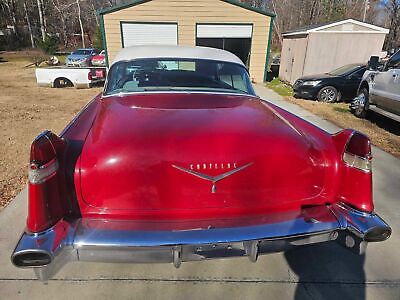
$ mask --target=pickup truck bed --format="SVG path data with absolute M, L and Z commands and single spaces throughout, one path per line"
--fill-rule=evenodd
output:
M 62 67 L 38 68 L 36 70 L 36 76 L 37 82 L 39 86 L 59 88 L 66 87 L 84 88 L 88 88 L 92 87 L 96 83 L 104 82 L 106 77 L 106 67 L 88 67 L 84 68 L 78 67 L 70 67 L 60 66 Z

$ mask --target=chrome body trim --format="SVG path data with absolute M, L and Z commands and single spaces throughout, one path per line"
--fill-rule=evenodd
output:
M 141 227 L 132 221 L 121 221 L 90 219 L 79 219 L 72 221 L 61 220 L 53 227 L 39 234 L 23 233 L 11 257 L 12 263 L 18 267 L 33 267 L 38 278 L 44 281 L 50 278 L 69 261 L 84 261 L 138 263 L 163 262 L 172 263 L 176 268 L 186 261 L 198 261 L 208 259 L 247 256 L 251 262 L 255 262 L 260 254 L 284 251 L 294 246 L 311 244 L 334 240 L 356 252 L 362 252 L 367 242 L 372 241 L 381 241 L 387 239 L 391 233 L 391 228 L 378 216 L 374 213 L 365 213 L 354 209 L 344 204 L 337 204 L 329 206 L 322 206 L 293 218 L 274 222 L 233 227 L 182 229 L 184 230 L 152 230 L 152 227 Z
M 173 167 L 181 171 L 192 175 L 202 179 L 205 180 L 210 181 L 212 184 L 211 192 L 214 193 L 216 192 L 216 183 L 252 165 L 254 163 L 249 163 L 245 165 L 240 167 L 235 168 L 229 171 L 216 176 L 213 176 L 194 171 L 194 170 L 187 169 L 173 164 L 172 167 Z
M 106 95 L 102 94 L 102 99 L 104 99 L 117 96 L 120 97 L 133 95 L 152 94 L 203 94 L 219 95 L 240 96 L 244 96 L 256 99 L 256 100 L 260 100 L 259 96 L 246 93 L 234 92 L 230 92 L 208 91 L 203 91 L 187 90 L 181 91 L 183 90 L 170 91 L 172 90 L 162 90 L 158 91 L 141 91 L 123 92 L 112 94 Z

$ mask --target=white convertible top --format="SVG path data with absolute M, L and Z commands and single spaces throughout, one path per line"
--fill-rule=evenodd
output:
M 127 61 L 135 59 L 154 58 L 175 58 L 198 59 L 214 60 L 228 62 L 236 63 L 244 66 L 243 62 L 235 55 L 230 52 L 224 50 L 206 47 L 180 46 L 173 46 L 167 45 L 163 46 L 155 45 L 153 46 L 133 46 L 122 49 L 116 56 L 112 63 L 113 64 L 120 61 Z

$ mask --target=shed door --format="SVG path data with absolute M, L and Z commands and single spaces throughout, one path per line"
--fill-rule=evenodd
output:
M 178 45 L 178 28 L 176 23 L 127 23 L 121 22 L 122 43 L 123 47 L 135 46 L 138 45 Z
M 252 25 L 244 24 L 234 25 L 236 24 L 197 24 L 196 31 L 196 46 L 204 46 L 222 49 L 232 52 L 241 59 L 246 66 L 249 67 L 250 57 L 250 51 L 252 35 Z

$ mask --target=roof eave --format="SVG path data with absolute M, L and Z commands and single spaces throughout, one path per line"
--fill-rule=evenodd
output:
M 299 32 L 294 32 L 282 33 L 282 35 L 283 37 L 288 36 L 304 35 L 308 35 L 309 33 L 309 31 L 303 31 Z
M 134 0 L 130 2 L 118 5 L 103 9 L 97 10 L 97 15 L 103 15 L 114 12 L 134 6 L 144 3 L 152 1 L 153 0 Z M 274 13 L 262 10 L 243 3 L 240 3 L 234 0 L 220 0 L 222 1 L 251 11 L 265 15 L 274 18 L 277 16 Z
M 359 21 L 352 19 L 347 19 L 339 21 L 330 23 L 331 24 L 324 25 L 311 29 L 300 31 L 296 31 L 284 33 L 282 35 L 283 37 L 287 36 L 304 35 L 317 32 L 321 32 L 325 33 L 330 31 L 322 31 L 325 29 L 329 28 L 343 24 L 348 23 L 356 24 L 373 30 L 375 31 L 370 31 L 370 33 L 383 33 L 387 34 L 389 33 L 389 29 L 388 29 L 371 24 Z M 347 31 L 339 31 L 344 33 Z M 353 31 L 351 32 L 355 33 L 358 31 Z

